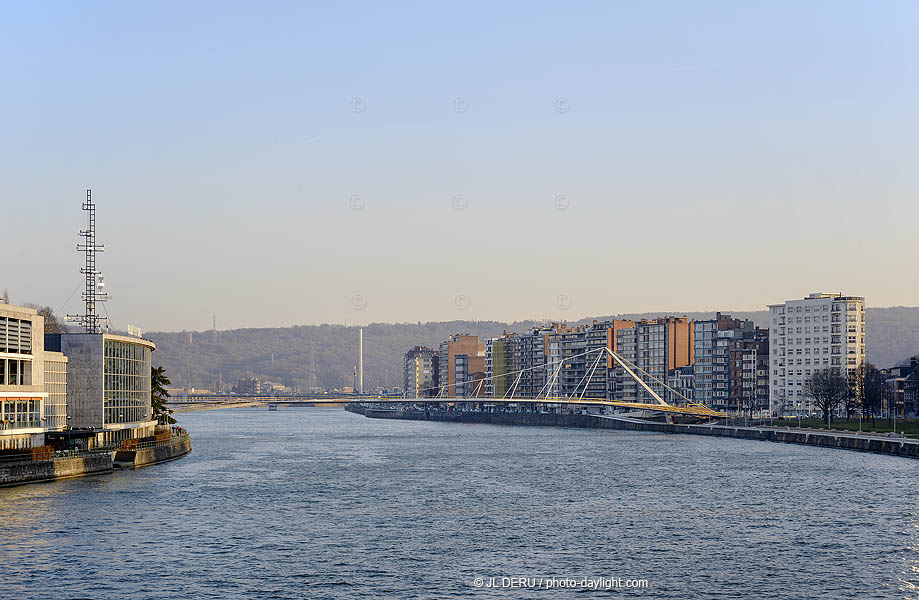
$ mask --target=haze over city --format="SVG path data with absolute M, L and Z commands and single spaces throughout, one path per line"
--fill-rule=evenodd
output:
M 1 21 L 0 195 L 4 198 L 4 282 L 14 301 L 47 304 L 62 314 L 79 308 L 80 257 L 75 251 L 85 188 L 93 188 L 112 322 L 152 330 L 206 329 L 216 314 L 218 328 L 430 320 L 564 318 L 649 311 L 751 310 L 816 291 L 847 291 L 866 296 L 868 306 L 915 305 L 919 283 L 902 275 L 915 271 L 917 202 L 918 6 L 911 2 L 774 4 L 682 3 L 487 4 L 310 6 L 278 2 L 267 7 L 202 2 L 142 4 L 94 3 L 7 3 Z

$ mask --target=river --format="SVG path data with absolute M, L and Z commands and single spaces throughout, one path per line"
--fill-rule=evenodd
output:
M 510 577 L 557 578 L 554 585 L 590 579 L 646 580 L 646 587 L 597 592 L 599 597 L 670 598 L 919 598 L 919 502 L 916 497 L 919 460 L 745 440 L 616 431 L 456 424 L 368 419 L 337 408 L 280 408 L 276 413 L 255 407 L 179 414 L 192 436 L 193 452 L 182 459 L 133 471 L 0 490 L 0 588 L 5 598 L 323 599 L 354 598 L 532 598 L 583 597 L 573 589 L 540 590 L 546 580 L 501 579 Z

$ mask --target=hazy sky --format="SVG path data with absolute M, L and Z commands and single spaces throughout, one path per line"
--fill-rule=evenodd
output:
M 86 187 L 94 191 L 112 323 L 159 330 L 208 329 L 215 313 L 219 328 L 299 324 L 466 319 L 578 318 L 589 315 L 662 310 L 752 309 L 819 290 L 865 295 L 870 306 L 919 305 L 917 224 L 919 220 L 919 5 L 915 2 L 557 2 L 441 3 L 5 2 L 0 9 L 0 220 L 4 239 L 0 283 L 16 302 L 39 302 L 67 312 L 79 310 L 80 258 L 76 251 Z

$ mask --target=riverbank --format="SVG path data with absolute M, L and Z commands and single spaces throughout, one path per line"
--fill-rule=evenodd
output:
M 810 431 L 792 428 L 675 424 L 608 415 L 524 412 L 493 412 L 426 410 L 401 410 L 374 409 L 358 405 L 349 405 L 344 409 L 370 418 L 438 421 L 443 422 L 604 429 L 609 429 L 738 438 L 743 439 L 853 450 L 911 458 L 919 458 L 919 441 L 895 437 L 875 436 L 852 433 Z
M 190 437 L 187 433 L 179 436 L 165 444 L 151 445 L 130 450 L 117 450 L 113 457 L 113 463 L 116 468 L 134 468 L 147 466 L 180 458 L 191 451 Z
M 171 401 L 170 406 L 175 414 L 200 411 L 215 410 L 226 408 L 258 407 L 266 405 L 264 402 L 256 402 L 248 401 L 250 402 L 226 403 L 228 402 L 214 403 L 198 403 L 178 404 Z
M 24 455 L 21 459 L 7 458 L 0 461 L 0 487 L 4 487 L 111 473 L 117 468 L 133 468 L 147 466 L 180 458 L 191 451 L 190 437 L 187 433 L 183 433 L 166 442 L 147 442 L 131 450 L 118 449 L 96 450 L 85 452 L 74 452 L 58 453 L 52 458 L 45 460 L 34 460 Z
M 0 464 L 0 487 L 4 487 L 30 483 L 35 483 L 100 474 L 111 473 L 114 468 L 111 452 L 74 454 L 70 456 L 56 457 L 50 460 L 28 461 L 7 461 Z

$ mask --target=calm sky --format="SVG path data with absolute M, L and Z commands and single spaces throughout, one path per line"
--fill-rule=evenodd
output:
M 79 310 L 80 258 L 76 251 L 86 187 L 98 203 L 98 237 L 107 247 L 99 262 L 113 298 L 106 306 L 116 328 L 134 324 L 146 330 L 206 329 L 216 313 L 218 328 L 299 324 L 468 319 L 578 318 L 589 315 L 666 310 L 752 309 L 819 290 L 865 295 L 870 306 L 919 305 L 916 271 L 919 174 L 919 4 L 912 2 L 427 2 L 411 3 L 199 2 L 0 2 L 0 224 L 4 237 L 0 283 L 14 302 L 38 302 L 68 313 Z

